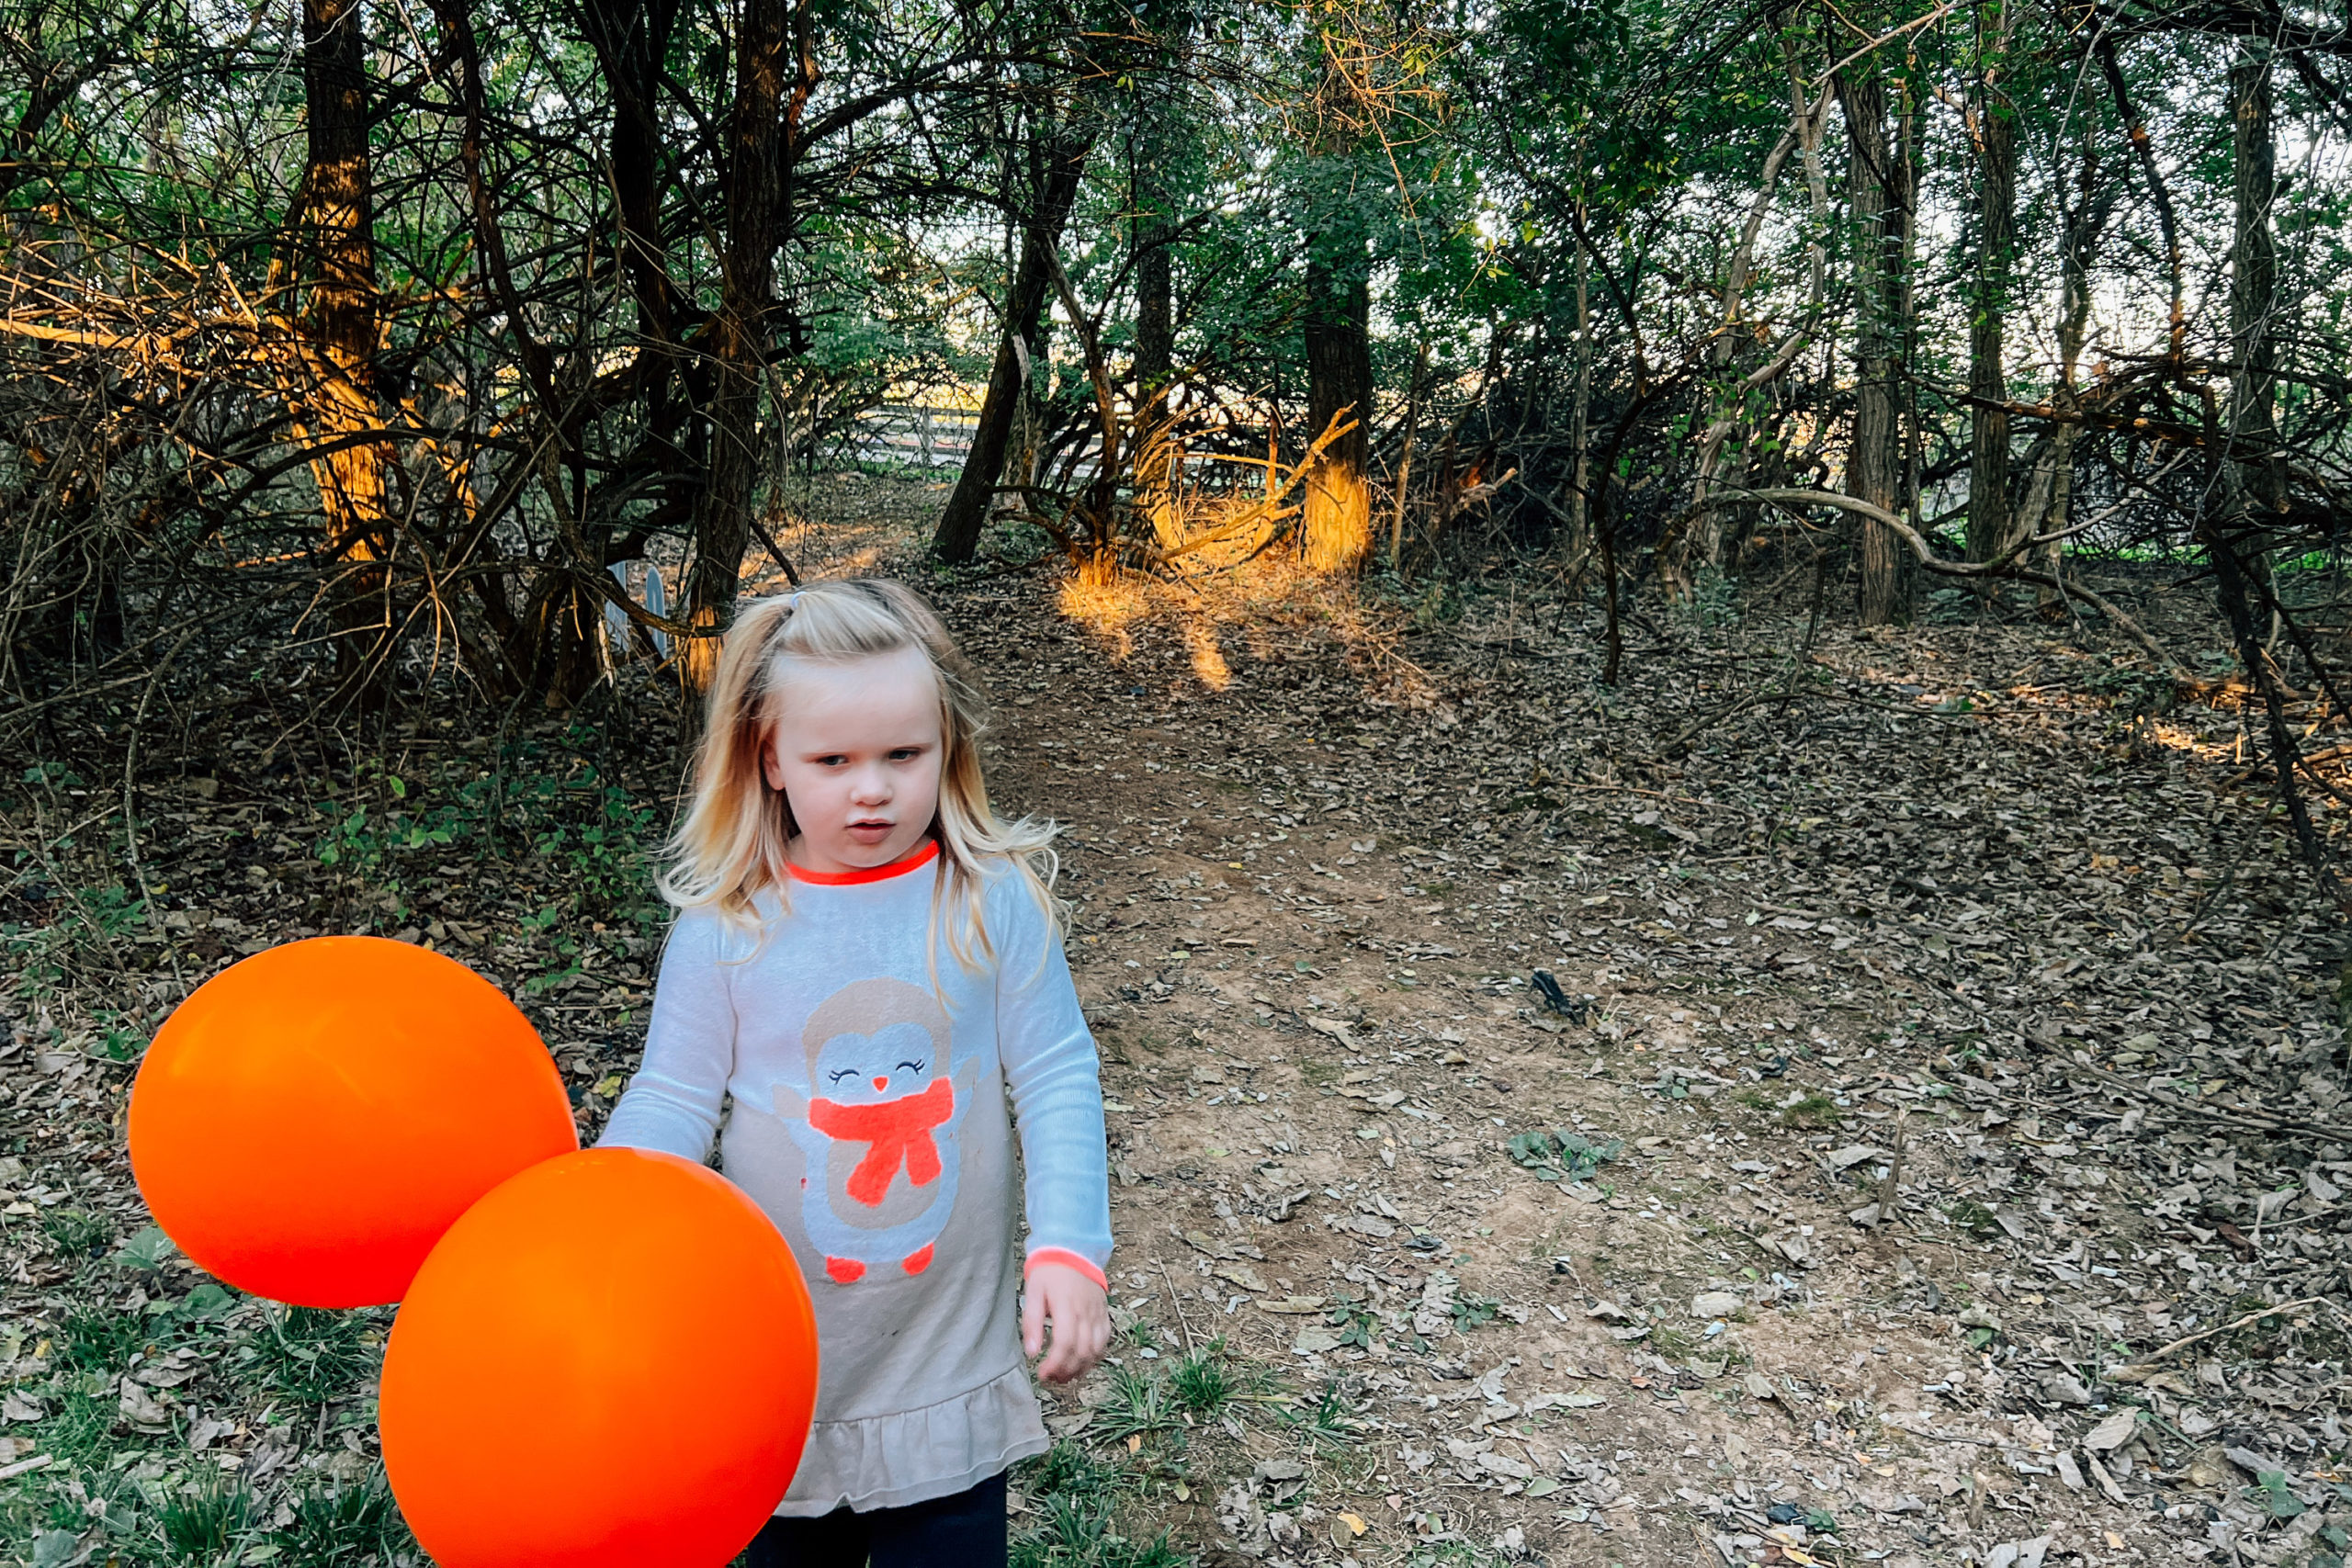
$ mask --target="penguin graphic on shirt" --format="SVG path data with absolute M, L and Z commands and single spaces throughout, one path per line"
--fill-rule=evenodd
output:
M 802 1031 L 808 1088 L 778 1085 L 775 1108 L 808 1159 L 802 1184 L 802 1218 L 809 1240 L 823 1253 L 826 1276 L 837 1284 L 851 1285 L 877 1271 L 922 1272 L 955 1209 L 959 1165 L 956 1132 L 977 1086 L 977 1063 L 956 1069 L 950 1060 L 950 1024 L 940 1001 L 931 991 L 897 979 L 871 977 L 838 990 L 812 1011 Z

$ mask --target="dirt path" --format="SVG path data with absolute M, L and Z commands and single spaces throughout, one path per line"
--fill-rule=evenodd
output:
M 2315 1021 L 2316 953 L 2298 948 L 2297 874 L 2212 787 L 2220 715 L 2132 725 L 2079 686 L 2109 662 L 2034 636 L 1948 633 L 1825 649 L 1770 731 L 1707 736 L 1702 717 L 1783 678 L 1768 666 L 1694 694 L 1701 648 L 1656 653 L 1675 673 L 1615 697 L 1586 684 L 1594 629 L 1555 606 L 1495 607 L 1453 632 L 1436 701 L 1396 706 L 1310 631 L 1262 662 L 1218 627 L 1229 684 L 1201 682 L 1199 620 L 1136 615 L 1026 663 L 1001 739 L 1007 797 L 1069 820 L 1078 975 L 1107 1053 L 1125 1348 L 1059 1424 L 1076 1440 L 1125 1438 L 1148 1474 L 1165 1433 L 1136 1412 L 1136 1383 L 1214 1338 L 1237 1367 L 1320 1411 L 1331 1432 L 1250 1418 L 1174 1446 L 1148 1513 L 1179 1539 L 1280 1562 L 1545 1556 L 1555 1562 L 2133 1561 L 2325 1549 L 2344 1350 L 2343 1296 L 2342 1142 L 2236 1136 L 2128 1092 L 2168 1063 L 2222 1061 L 2239 1070 L 2192 1087 L 2261 1119 L 2259 1084 L 2306 1113 L 2339 1111 L 2340 1034 Z M 2281 1300 L 2300 1302 L 2132 1373 L 2132 1357 Z M 2225 1216 L 2258 1191 L 2296 1229 L 2252 1245 Z M 1034 612 L 1012 595 L 963 612 L 978 645 Z M 1645 769 L 1630 758 L 1695 729 L 1701 754 Z M 1802 636 L 1794 622 L 1746 628 L 1755 645 Z M 1536 968 L 1557 977 L 1565 1012 L 1530 987 Z

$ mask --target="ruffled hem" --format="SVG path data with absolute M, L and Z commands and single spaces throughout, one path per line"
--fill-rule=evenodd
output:
M 861 1510 L 902 1506 L 964 1491 L 1019 1461 L 1045 1451 L 1051 1446 L 1025 1367 L 1017 1364 L 1004 1374 L 966 1393 L 920 1409 L 856 1420 L 816 1423 L 794 1481 L 776 1514 L 786 1517 L 820 1517 L 843 1506 Z

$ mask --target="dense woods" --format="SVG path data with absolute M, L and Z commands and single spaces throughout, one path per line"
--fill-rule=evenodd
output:
M 1611 604 L 1609 680 L 1623 675 L 1620 600 L 1647 584 L 1688 600 L 1811 573 L 1825 615 L 1899 625 L 1941 604 L 2106 620 L 2159 663 L 2211 679 L 2082 574 L 2086 558 L 2196 581 L 2257 688 L 2333 682 L 2326 574 L 2345 483 L 2347 29 L 2340 15 L 2264 1 L 1702 6 L 1684 4 L 890 5 L 811 0 L 438 0 L 420 8 L 325 0 L 246 10 L 150 0 L 62 0 L 10 8 L 6 32 L 0 524 L 7 531 L 6 681 L 37 704 L 154 669 L 207 626 L 310 652 L 349 700 L 431 670 L 498 699 L 577 697 L 616 658 L 667 649 L 694 690 L 750 567 L 771 558 L 816 469 L 862 458 L 861 416 L 889 402 L 959 403 L 978 418 L 934 537 L 944 563 L 1065 554 L 1082 572 L 1164 571 L 1212 538 L 1408 579 L 1547 558 Z M 646 560 L 672 592 L 632 590 Z

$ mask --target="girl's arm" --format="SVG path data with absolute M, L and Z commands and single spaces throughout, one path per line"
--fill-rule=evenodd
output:
M 1031 1267 L 1049 1262 L 1069 1267 L 1102 1285 L 1111 1252 L 1104 1115 L 1095 1045 L 1078 1001 L 1058 931 L 1017 877 L 1006 876 L 990 891 L 989 930 L 998 954 L 997 1017 L 999 1050 L 1019 1130 L 1026 1179 L 1027 1257 Z
M 666 944 L 654 994 L 644 1060 L 599 1138 L 597 1145 L 658 1149 L 698 1162 L 706 1160 L 719 1121 L 726 1086 L 732 1070 L 736 1024 L 728 969 L 721 964 L 726 931 L 718 918 L 698 910 L 680 917 Z
M 1058 931 L 1016 877 L 1007 876 L 991 892 L 989 928 L 999 955 L 997 1019 L 1000 1055 L 1016 1116 L 1026 1173 L 1027 1242 L 1023 1316 L 1023 1344 L 1045 1380 L 1062 1383 L 1084 1375 L 1106 1351 L 1110 1337 L 1104 1269 L 1111 1255 L 1105 1131 L 1096 1050 L 1075 995 Z

